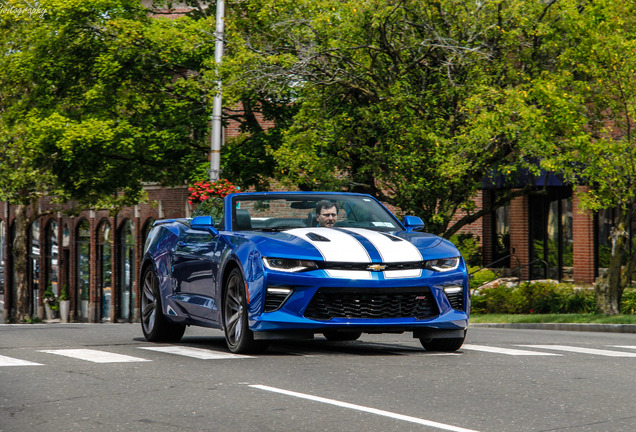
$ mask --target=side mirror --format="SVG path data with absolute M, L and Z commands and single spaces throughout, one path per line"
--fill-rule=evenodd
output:
M 213 216 L 197 216 L 192 219 L 190 223 L 190 228 L 194 230 L 206 231 L 211 233 L 214 235 L 218 235 L 219 232 L 214 226 Z
M 403 224 L 406 228 L 407 231 L 419 231 L 423 229 L 425 225 L 421 218 L 416 216 L 412 216 L 406 215 L 403 220 Z

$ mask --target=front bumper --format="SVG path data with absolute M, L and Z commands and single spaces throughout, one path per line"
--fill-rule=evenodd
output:
M 258 332 L 289 334 L 296 338 L 299 331 L 307 335 L 328 330 L 346 330 L 376 333 L 413 331 L 415 334 L 433 330 L 448 331 L 462 331 L 467 328 L 469 315 L 469 290 L 468 279 L 464 266 L 456 271 L 445 273 L 423 270 L 419 277 L 403 278 L 385 278 L 381 272 L 372 274 L 372 278 L 362 279 L 331 278 L 322 270 L 300 273 L 269 272 L 250 288 L 250 329 L 255 332 L 255 337 L 260 338 Z M 267 287 L 288 287 L 293 291 L 278 309 L 266 313 Z M 461 293 L 448 294 L 448 287 L 462 287 Z

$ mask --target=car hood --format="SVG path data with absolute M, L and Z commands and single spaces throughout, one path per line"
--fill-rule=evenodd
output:
M 388 233 L 359 228 L 326 228 L 316 227 L 291 229 L 281 232 L 247 232 L 243 233 L 253 241 L 263 256 L 278 257 L 292 257 L 302 259 L 321 260 L 335 262 L 406 262 L 419 261 L 431 258 L 459 256 L 459 252 L 450 242 L 432 234 L 413 232 L 394 232 Z

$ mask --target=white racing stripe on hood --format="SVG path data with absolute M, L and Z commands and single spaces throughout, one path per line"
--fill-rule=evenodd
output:
M 398 241 L 394 241 L 386 235 L 382 233 L 360 228 L 347 228 L 346 230 L 357 234 L 364 237 L 372 243 L 381 256 L 383 263 L 410 262 L 422 261 L 423 258 L 416 246 L 406 240 Z
M 371 259 L 368 252 L 364 247 L 356 238 L 349 234 L 331 228 L 317 227 L 315 228 L 299 228 L 285 231 L 286 233 L 294 235 L 308 241 L 322 254 L 324 261 L 339 262 L 370 263 Z M 372 279 L 372 274 L 368 271 L 359 271 L 337 270 L 324 270 L 330 278 L 360 279 Z M 329 240 L 325 241 L 315 240 L 308 236 L 311 232 Z
M 352 235 L 342 231 L 331 228 L 317 227 L 315 228 L 299 228 L 285 231 L 287 233 L 301 238 L 312 244 L 321 254 L 326 262 L 372 263 L 369 254 L 362 244 Z M 416 246 L 405 240 L 401 241 L 394 241 L 382 233 L 360 228 L 345 228 L 350 232 L 365 238 L 375 247 L 384 263 L 409 262 L 423 261 L 423 258 Z M 361 279 L 372 279 L 372 273 L 367 271 L 335 270 L 326 270 L 328 276 L 336 278 Z M 382 272 L 386 278 L 412 278 L 421 276 L 421 269 L 410 269 L 408 270 L 391 270 Z M 308 236 L 312 232 L 330 240 L 324 241 L 315 240 Z
M 351 235 L 331 228 L 318 227 L 314 228 L 298 228 L 285 231 L 287 234 L 291 234 L 301 238 L 312 244 L 322 255 L 325 261 L 338 262 L 367 263 L 371 262 L 370 256 L 362 244 Z M 312 240 L 307 234 L 314 233 L 328 239 L 330 241 L 322 241 Z

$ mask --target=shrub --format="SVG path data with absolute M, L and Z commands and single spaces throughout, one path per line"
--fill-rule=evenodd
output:
M 478 270 L 474 267 L 469 270 L 471 272 L 470 279 L 470 286 L 473 288 L 477 288 L 486 283 L 490 282 L 494 280 L 498 277 L 496 273 L 492 270 L 487 268 L 483 268 Z
M 574 313 L 589 313 L 594 311 L 595 305 L 594 290 L 580 289 L 570 284 L 551 282 L 524 282 L 516 286 L 499 285 L 482 289 L 472 297 L 471 302 L 473 313 L 525 314 Z
M 51 310 L 58 310 L 59 306 L 57 298 L 54 293 L 51 285 L 49 284 L 46 289 L 43 296 L 43 304 L 47 305 L 49 306 Z
M 482 289 L 476 294 L 472 296 L 471 303 L 471 308 L 474 313 L 505 313 L 507 314 L 522 313 L 521 301 L 518 290 L 513 286 L 504 285 L 502 284 Z
M 64 285 L 61 290 L 58 299 L 60 302 L 70 300 L 69 293 L 69 289 L 67 285 Z
M 621 304 L 621 308 L 620 310 L 622 314 L 636 314 L 636 288 L 627 288 L 623 293 Z

